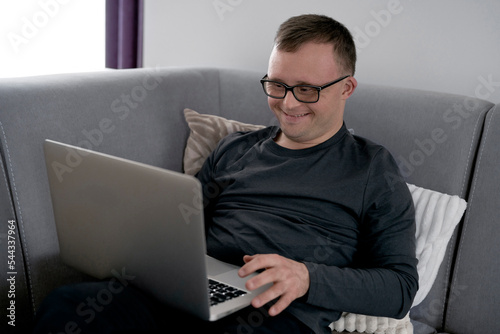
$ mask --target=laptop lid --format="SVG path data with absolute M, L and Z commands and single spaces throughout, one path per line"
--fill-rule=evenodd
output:
M 49 140 L 44 141 L 45 158 L 60 249 L 60 255 L 63 262 L 89 275 L 102 279 L 118 275 L 125 276 L 130 282 L 163 303 L 210 321 L 219 319 L 249 305 L 254 297 L 269 288 L 270 284 L 251 292 L 244 289 L 247 278 L 240 278 L 237 273 L 239 268 L 206 256 L 201 184 L 195 177 Z M 210 307 L 207 277 L 246 291 L 245 295 Z
M 209 315 L 208 287 L 205 260 L 206 249 L 204 231 L 201 186 L 196 178 L 182 174 L 47 140 L 43 144 L 62 261 L 83 272 L 100 279 L 111 277 L 117 272 L 126 272 L 128 277 L 135 277 L 129 282 L 154 295 L 165 303 L 207 319 Z

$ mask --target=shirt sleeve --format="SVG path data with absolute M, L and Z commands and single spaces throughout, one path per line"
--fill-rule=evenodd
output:
M 217 196 L 220 191 L 220 187 L 214 182 L 213 175 L 214 170 L 213 163 L 216 150 L 208 156 L 201 168 L 196 175 L 202 186 L 203 205 L 204 209 L 205 223 L 205 229 L 207 229 L 209 224 L 210 224 L 212 211 L 213 211 L 213 199 L 217 197 Z
M 218 197 L 221 193 L 225 185 L 220 183 L 216 182 L 214 176 L 217 171 L 217 162 L 220 158 L 222 154 L 221 152 L 225 152 L 227 147 L 226 142 L 232 143 L 230 139 L 237 135 L 237 133 L 233 133 L 221 139 L 215 149 L 210 153 L 200 169 L 195 176 L 200 182 L 202 186 L 203 203 L 205 219 L 205 229 L 208 229 L 212 220 L 213 208 Z
M 369 171 L 363 198 L 363 211 L 360 216 L 360 236 L 356 258 L 352 266 L 342 268 L 309 262 L 305 262 L 310 274 L 310 287 L 307 297 L 308 304 L 338 311 L 369 315 L 402 318 L 406 315 L 411 306 L 418 287 L 417 260 L 415 254 L 415 216 L 412 198 L 407 186 L 400 174 L 393 158 L 385 149 L 381 149 L 374 158 Z

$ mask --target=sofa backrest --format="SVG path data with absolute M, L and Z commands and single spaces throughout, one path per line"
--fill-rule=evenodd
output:
M 467 199 L 478 146 L 486 113 L 493 107 L 492 103 L 471 97 L 409 89 L 361 84 L 347 103 L 344 119 L 348 128 L 352 128 L 356 134 L 366 137 L 387 147 L 395 158 L 406 181 L 418 186 Z M 443 329 L 446 300 L 449 293 L 450 269 L 454 262 L 458 235 L 460 230 L 459 225 L 450 241 L 444 259 L 432 288 L 424 301 L 411 309 L 412 318 L 438 329 Z
M 4 176 L 0 180 L 0 198 L 1 238 L 8 236 L 5 224 L 9 220 L 16 220 L 18 235 L 16 253 L 18 290 L 25 284 L 29 291 L 16 297 L 17 321 L 22 322 L 20 315 L 23 309 L 31 315 L 46 295 L 56 286 L 89 278 L 60 263 L 59 252 L 42 149 L 43 140 L 48 138 L 164 168 L 181 171 L 183 153 L 189 130 L 184 120 L 183 109 L 190 108 L 202 113 L 209 113 L 249 123 L 269 125 L 276 124 L 259 82 L 262 73 L 223 69 L 207 69 L 163 68 L 113 71 L 0 80 L 0 155 Z M 348 102 L 345 118 L 347 126 L 354 129 L 355 133 L 385 145 L 397 159 L 409 182 L 427 188 L 465 197 L 468 193 L 472 167 L 485 113 L 493 104 L 476 99 L 436 93 L 361 84 Z M 455 234 L 435 284 L 428 297 L 414 312 L 415 317 L 439 329 L 443 325 L 444 305 L 456 239 Z M 6 282 L 6 270 L 1 269 L 0 282 Z M 5 283 L 1 283 L 3 303 Z M 24 262 L 25 272 L 20 264 Z
M 445 331 L 452 333 L 498 333 L 500 324 L 497 313 L 500 308 L 500 243 L 498 239 L 500 235 L 500 138 L 500 105 L 496 105 L 487 115 L 484 128 L 484 133 L 480 145 L 469 198 L 468 207 L 466 212 L 453 272 L 448 305 L 445 320 Z

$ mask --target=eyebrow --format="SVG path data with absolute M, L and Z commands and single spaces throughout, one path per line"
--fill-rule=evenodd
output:
M 267 77 L 268 81 L 269 80 L 278 82 L 286 84 L 289 86 L 301 85 L 318 86 L 320 85 L 318 85 L 309 83 L 304 81 L 300 81 L 297 83 L 292 85 L 287 83 L 283 80 L 278 78 L 272 78 L 268 76 Z

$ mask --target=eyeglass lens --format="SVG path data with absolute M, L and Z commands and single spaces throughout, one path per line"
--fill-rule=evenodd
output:
M 293 94 L 297 100 L 304 102 L 316 102 L 319 97 L 319 92 L 317 88 L 308 86 L 304 86 L 298 85 L 300 86 L 294 86 L 292 89 Z M 274 82 L 270 81 L 271 82 L 264 82 L 264 87 L 266 94 L 271 97 L 280 99 L 285 97 L 287 91 L 286 87 L 278 82 Z

